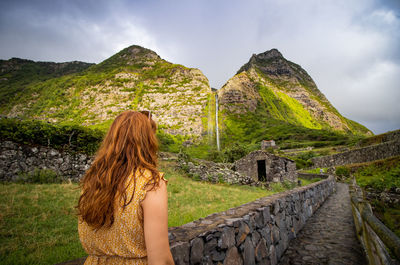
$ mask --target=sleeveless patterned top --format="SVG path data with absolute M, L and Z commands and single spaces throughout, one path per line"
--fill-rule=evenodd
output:
M 135 175 L 136 179 L 135 195 L 130 204 L 123 208 L 118 196 L 115 201 L 114 214 L 114 224 L 109 228 L 102 228 L 96 231 L 91 228 L 87 223 L 80 220 L 78 222 L 78 229 L 80 240 L 84 249 L 89 255 L 84 265 L 95 264 L 147 264 L 147 255 L 145 243 L 143 224 L 143 213 L 140 204 L 144 199 L 146 195 L 146 191 L 144 188 L 151 178 L 151 171 L 145 170 L 141 177 L 138 171 Z M 132 174 L 127 180 L 128 187 L 126 191 L 128 201 L 134 192 L 134 182 Z M 159 176 L 166 181 L 162 172 Z

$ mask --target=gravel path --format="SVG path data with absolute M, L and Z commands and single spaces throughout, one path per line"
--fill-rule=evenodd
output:
M 308 221 L 295 239 L 291 241 L 279 264 L 282 265 L 306 265 L 310 264 L 347 265 L 361 265 L 368 264 L 365 258 L 363 250 L 356 237 L 354 224 L 350 202 L 350 199 L 347 185 L 342 183 L 337 183 L 337 191 L 329 197 L 326 201 Z

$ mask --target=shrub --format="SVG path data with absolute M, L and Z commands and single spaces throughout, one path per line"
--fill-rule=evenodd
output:
M 293 159 L 295 160 L 297 170 L 298 169 L 302 169 L 311 167 L 313 164 L 310 160 L 306 160 L 308 161 L 298 158 Z
M 282 182 L 282 186 L 286 189 L 292 189 L 296 187 L 297 185 L 297 183 L 295 182 L 293 182 L 285 180 L 285 181 Z
M 381 191 L 394 188 L 400 187 L 400 165 L 395 166 L 390 168 L 385 168 L 373 165 L 363 168 L 359 169 L 355 174 L 358 184 L 363 187 L 370 187 L 376 190 Z
M 350 171 L 347 167 L 339 166 L 341 167 L 337 167 L 335 171 L 335 174 L 340 177 L 345 178 L 351 177 L 350 176 Z
M 188 154 L 184 148 L 181 148 L 179 152 L 178 157 L 179 159 L 184 161 L 187 162 L 192 162 L 192 159 L 190 155 Z
M 0 118 L 0 140 L 8 140 L 19 143 L 26 144 L 37 144 L 46 146 L 50 146 L 57 149 L 66 149 L 74 151 L 86 153 L 90 155 L 95 153 L 104 136 L 104 132 L 97 129 L 89 129 L 89 128 L 77 125 L 62 125 L 52 124 L 38 120 L 21 120 L 14 118 Z
M 225 160 L 226 161 L 232 163 L 237 160 L 247 155 L 248 151 L 245 145 L 237 143 L 236 143 L 228 147 L 223 150 L 223 156 Z
M 218 174 L 218 183 L 225 183 L 224 179 L 222 174 Z
M 157 129 L 157 136 L 159 143 L 159 147 L 160 151 L 179 153 L 182 146 L 183 140 L 184 140 L 182 136 L 178 135 L 173 135 L 166 133 L 161 129 Z
M 17 181 L 19 183 L 33 183 L 40 184 L 57 183 L 61 183 L 62 181 L 62 177 L 53 170 L 49 169 L 41 169 L 35 168 L 34 171 L 30 172 L 23 172 L 19 174 L 19 177 Z
M 199 174 L 195 173 L 194 175 L 193 173 L 192 179 L 193 179 L 197 181 L 201 181 L 201 178 Z
M 307 160 L 306 161 L 312 158 L 317 156 L 315 152 L 311 151 L 307 152 L 301 154 L 296 157 L 303 160 Z
M 208 154 L 207 159 L 218 163 L 219 162 L 224 162 L 224 154 L 220 151 L 218 151 L 218 150 L 214 148 L 215 149 L 211 149 Z

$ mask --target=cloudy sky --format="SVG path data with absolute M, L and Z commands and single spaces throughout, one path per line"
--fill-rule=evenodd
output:
M 312 77 L 319 88 L 339 111 L 343 115 L 366 126 L 376 134 L 400 128 L 400 0 L 274 0 L 171 0 L 167 1 L 91 0 L 46 0 L 9 1 L 1 0 L 0 5 L 0 59 L 18 57 L 41 61 L 54 61 L 59 62 L 76 60 L 99 63 L 125 47 L 135 44 L 150 48 L 169 61 L 200 69 L 209 79 L 212 87 L 219 88 L 255 53 L 260 53 L 273 48 L 278 48 L 286 58 L 301 65 Z

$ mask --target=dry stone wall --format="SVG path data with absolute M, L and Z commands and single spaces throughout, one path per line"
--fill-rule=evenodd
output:
M 188 264 L 278 264 L 290 241 L 295 238 L 308 219 L 335 189 L 334 177 L 330 175 L 328 179 L 289 191 L 262 198 L 235 208 L 200 219 L 182 226 L 169 229 L 169 237 L 172 254 L 176 265 Z
M 41 146 L 34 146 L 18 144 L 10 141 L 0 142 L 0 181 L 17 181 L 21 173 L 27 173 L 32 172 L 36 169 L 51 169 L 61 176 L 74 181 L 79 181 L 79 180 L 90 166 L 93 158 L 85 154 L 64 152 L 49 147 Z
M 190 177 L 196 180 L 200 180 L 214 183 L 218 183 L 222 182 L 230 184 L 236 184 L 256 186 L 261 186 L 263 183 L 256 181 L 250 177 L 242 174 L 236 171 L 232 170 L 234 164 L 230 163 L 215 163 L 211 161 L 199 160 L 194 161 L 194 163 L 190 161 L 179 160 L 179 166 L 187 172 Z
M 312 158 L 312 161 L 315 167 L 320 167 L 318 168 L 336 166 L 350 164 L 367 162 L 376 160 L 383 159 L 395 156 L 400 155 L 400 140 L 395 140 L 380 144 L 369 146 L 362 148 L 355 149 L 345 152 L 332 155 Z
M 392 131 L 382 134 L 377 135 L 370 137 L 369 137 L 358 142 L 357 147 L 361 147 L 366 145 L 370 145 L 370 142 L 372 142 L 376 141 L 380 143 L 392 141 L 400 141 L 400 129 L 398 130 Z
M 326 179 L 329 177 L 329 174 L 320 174 L 308 173 L 298 172 L 298 177 L 300 178 L 309 180 L 317 178 Z

